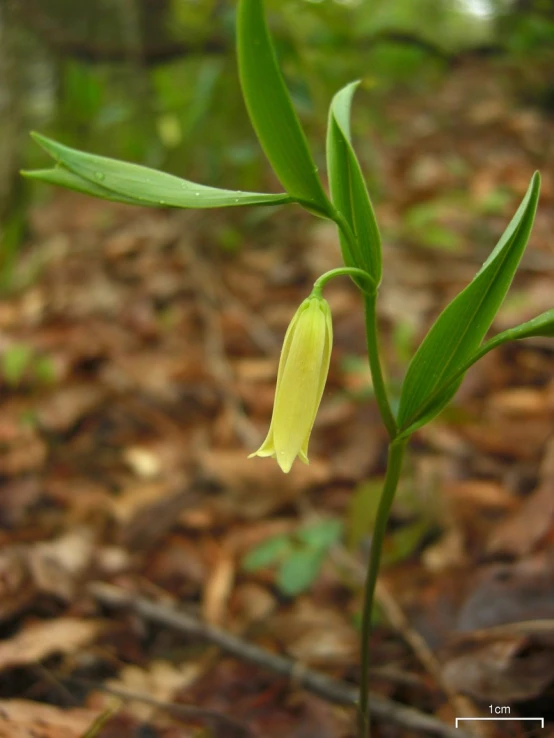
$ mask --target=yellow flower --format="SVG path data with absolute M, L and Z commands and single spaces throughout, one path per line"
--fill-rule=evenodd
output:
M 300 305 L 287 330 L 280 359 L 272 418 L 268 434 L 260 448 L 249 456 L 274 457 L 284 473 L 289 473 L 296 455 L 305 463 L 309 463 L 307 455 L 309 439 L 322 396 L 328 373 L 333 338 L 330 308 L 326 300 L 317 294 L 313 294 Z

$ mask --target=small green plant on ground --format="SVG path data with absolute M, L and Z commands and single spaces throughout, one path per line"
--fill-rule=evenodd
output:
M 307 464 L 309 439 L 325 384 L 332 345 L 331 309 L 321 294 L 328 280 L 347 274 L 363 294 L 368 358 L 376 401 L 389 436 L 388 466 L 375 516 L 371 550 L 364 592 L 361 626 L 361 664 L 357 727 L 359 738 L 367 738 L 370 732 L 369 676 L 371 616 L 387 522 L 401 472 L 405 447 L 413 433 L 438 415 L 452 398 L 469 368 L 488 351 L 508 341 L 535 336 L 554 336 L 554 309 L 485 341 L 486 335 L 506 295 L 530 236 L 539 197 L 540 177 L 536 172 L 520 205 L 495 248 L 469 285 L 442 311 L 410 361 L 401 390 L 398 409 L 393 413 L 378 347 L 376 302 L 382 274 L 380 235 L 364 179 L 350 136 L 350 107 L 358 82 L 350 83 L 334 96 L 329 111 L 327 135 L 327 171 L 331 195 L 326 194 L 279 68 L 264 15 L 262 0 L 239 0 L 237 15 L 237 44 L 239 72 L 243 95 L 255 132 L 285 192 L 277 194 L 226 190 L 209 187 L 152 169 L 78 151 L 34 133 L 35 140 L 57 161 L 54 168 L 24 173 L 31 178 L 67 187 L 90 195 L 136 205 L 193 208 L 296 203 L 312 213 L 336 222 L 344 265 L 318 277 L 308 298 L 299 306 L 286 334 L 279 366 L 273 415 L 266 440 L 254 455 L 274 457 L 285 473 L 289 471 L 296 457 Z M 290 542 L 283 541 L 281 555 Z
M 270 567 L 277 567 L 276 585 L 284 595 L 295 596 L 309 589 L 318 576 L 324 561 L 330 549 L 341 539 L 343 528 L 341 521 L 331 518 L 301 528 L 297 531 L 272 537 L 252 549 L 243 559 L 243 568 L 247 571 L 254 572 Z
M 13 345 L 6 349 L 0 358 L 1 377 L 8 386 L 16 389 L 26 379 L 34 384 L 49 384 L 55 380 L 55 372 L 50 357 L 38 355 L 30 345 L 18 343 Z

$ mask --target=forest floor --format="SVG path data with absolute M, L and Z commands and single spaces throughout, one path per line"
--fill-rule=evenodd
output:
M 265 436 L 270 417 L 279 350 L 287 323 L 321 271 L 340 265 L 336 233 L 331 226 L 293 209 L 266 213 L 255 225 L 241 212 L 196 213 L 134 209 L 58 192 L 31 213 L 31 234 L 22 256 L 21 273 L 37 272 L 26 288 L 0 301 L 1 400 L 0 438 L 0 738 L 235 737 L 344 738 L 351 735 L 358 657 L 361 584 L 386 457 L 386 435 L 372 398 L 359 296 L 347 279 L 335 280 L 325 292 L 333 311 L 335 342 L 329 381 L 311 439 L 309 467 L 298 463 L 284 476 L 272 460 L 246 459 Z M 471 370 L 448 411 L 413 438 L 387 538 L 372 643 L 375 730 L 379 736 L 452 735 L 456 716 L 543 717 L 554 736 L 554 341 L 533 339 L 492 352 Z M 535 110 L 516 106 L 498 86 L 471 70 L 459 70 L 428 98 L 406 95 L 382 112 L 398 136 L 377 137 L 378 216 L 384 236 L 385 276 L 380 304 L 382 340 L 391 386 L 397 394 L 410 354 L 442 307 L 470 280 L 508 223 L 536 167 L 543 172 L 542 198 L 530 244 L 494 333 L 554 307 L 554 122 Z M 464 723 L 463 730 L 489 736 L 539 735 L 540 722 Z

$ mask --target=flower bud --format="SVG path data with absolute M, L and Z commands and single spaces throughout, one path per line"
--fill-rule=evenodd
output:
M 267 437 L 259 449 L 249 456 L 274 457 L 285 474 L 289 472 L 297 455 L 304 463 L 309 464 L 307 455 L 309 439 L 322 396 L 328 373 L 333 338 L 331 314 L 328 302 L 318 294 L 312 294 L 300 305 L 287 330 L 280 358 L 272 419 Z

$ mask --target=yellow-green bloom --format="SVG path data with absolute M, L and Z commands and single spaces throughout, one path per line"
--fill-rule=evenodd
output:
M 309 463 L 307 455 L 309 439 L 322 396 L 328 373 L 333 339 L 331 313 L 327 301 L 318 294 L 313 294 L 300 305 L 287 330 L 280 359 L 272 418 L 268 435 L 260 448 L 249 456 L 273 457 L 285 473 L 289 473 L 296 456 L 305 463 Z

